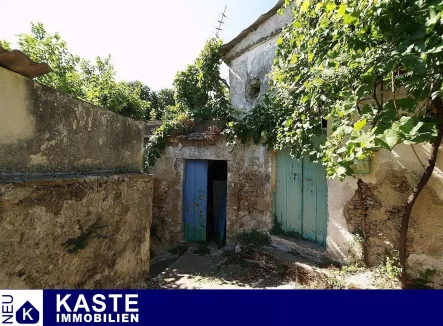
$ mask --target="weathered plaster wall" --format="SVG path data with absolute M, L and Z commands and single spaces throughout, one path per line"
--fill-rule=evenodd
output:
M 31 181 L 0 184 L 0 288 L 128 288 L 136 281 L 146 276 L 149 270 L 150 246 L 150 233 L 153 181 L 151 176 L 137 174 Z
M 47 173 L 62 173 L 76 171 L 91 171 L 95 170 L 106 171 L 138 172 L 141 170 L 143 137 L 141 127 L 138 122 L 131 120 L 109 111 L 102 109 L 40 84 L 3 68 L 0 69 L 0 174 Z
M 264 230 L 269 230 L 272 222 L 271 213 L 271 155 L 264 147 L 251 144 L 239 144 L 235 146 L 227 146 L 224 138 L 216 141 L 188 141 L 172 139 L 153 169 L 155 180 L 153 206 L 152 241 L 157 248 L 177 244 L 183 240 L 182 200 L 182 189 L 184 177 L 184 167 L 186 160 L 196 159 L 205 160 L 227 160 L 228 170 L 227 231 L 227 239 L 239 233 L 253 229 Z
M 263 43 L 273 37 L 279 34 L 286 25 L 292 21 L 293 17 L 292 11 L 292 7 L 288 7 L 282 15 L 277 14 L 271 17 L 265 21 L 257 28 L 251 32 L 233 47 L 225 56 L 224 61 L 230 64 L 233 60 L 249 51 L 253 47 Z
M 275 15 L 268 19 L 231 49 L 224 59 L 230 67 L 230 85 L 231 101 L 234 107 L 243 109 L 248 111 L 256 104 L 261 102 L 265 93 L 269 90 L 269 80 L 268 75 L 271 70 L 276 48 L 276 43 L 282 28 L 288 24 L 292 18 L 292 11 L 287 9 L 283 15 Z M 251 98 L 247 96 L 247 91 L 250 81 L 256 78 L 260 80 L 260 94 L 255 98 Z
M 268 75 L 271 70 L 278 36 L 276 36 L 265 42 L 258 45 L 239 57 L 233 60 L 230 65 L 230 90 L 231 102 L 235 108 L 239 108 L 249 112 L 254 106 L 262 101 L 264 96 L 269 89 L 269 79 Z M 260 80 L 260 92 L 256 98 L 252 98 L 247 95 L 249 83 L 254 79 Z
M 371 174 L 360 176 L 367 185 L 362 202 L 357 191 L 357 184 L 355 179 L 348 178 L 343 183 L 335 181 L 329 183 L 329 211 L 330 219 L 329 240 L 341 248 L 337 253 L 346 255 L 352 233 L 361 233 L 365 231 L 367 240 L 368 262 L 372 265 L 376 265 L 382 262 L 387 254 L 398 248 L 399 227 L 403 206 L 407 199 L 411 190 L 418 182 L 423 172 L 423 168 L 413 152 L 411 146 L 399 145 L 394 150 L 392 154 L 385 150 L 380 151 L 372 160 Z M 416 278 L 427 269 L 436 270 L 433 280 L 438 287 L 443 287 L 443 150 L 440 149 L 439 156 L 434 174 L 418 199 L 412 212 L 408 241 L 408 264 L 410 277 Z M 414 146 L 422 162 L 426 163 L 430 150 L 430 145 Z

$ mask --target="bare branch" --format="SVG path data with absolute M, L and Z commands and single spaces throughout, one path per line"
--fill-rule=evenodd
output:
M 374 100 L 378 108 L 379 113 L 382 109 L 382 106 L 381 106 L 379 101 L 378 100 L 376 94 L 377 96 L 377 83 L 374 83 L 373 94 L 372 92 L 372 97 Z

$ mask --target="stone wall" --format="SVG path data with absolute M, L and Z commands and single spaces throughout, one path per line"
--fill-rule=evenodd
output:
M 0 68 L 0 284 L 0 288 L 123 288 L 128 287 L 147 275 L 149 270 L 153 183 L 152 176 L 141 174 L 143 138 L 140 123 L 103 109 L 99 108 L 4 69 Z
M 394 150 L 392 154 L 385 150 L 380 151 L 372 160 L 371 174 L 360 176 L 364 182 L 362 197 L 357 188 L 357 180 L 349 178 L 342 183 L 337 182 L 331 183 L 328 194 L 336 194 L 330 200 L 342 202 L 343 206 L 339 209 L 329 210 L 330 218 L 335 220 L 337 225 L 341 225 L 342 235 L 349 240 L 352 233 L 364 234 L 366 241 L 367 262 L 373 266 L 382 263 L 387 255 L 396 254 L 392 251 L 398 249 L 398 242 L 400 221 L 404 205 L 412 188 L 416 186 L 423 172 L 423 168 L 410 147 L 405 145 L 399 145 Z M 407 246 L 407 259 L 409 278 L 421 278 L 420 274 L 429 269 L 432 273 L 432 281 L 435 287 L 443 288 L 443 159 L 443 152 L 441 148 L 434 174 L 416 202 L 411 217 Z M 430 145 L 414 146 L 422 162 L 426 163 L 426 159 L 430 150 Z M 340 247 L 344 253 L 346 245 L 342 242 Z
M 214 160 L 226 160 L 228 165 L 227 234 L 228 240 L 239 233 L 253 229 L 264 230 L 269 230 L 272 224 L 271 211 L 271 172 L 272 160 L 271 153 L 266 151 L 264 147 L 251 144 L 239 144 L 235 146 L 227 146 L 224 137 L 214 141 L 191 141 L 172 139 L 153 169 L 155 180 L 153 206 L 152 245 L 159 249 L 172 246 L 183 240 L 182 188 L 184 177 L 184 166 L 187 159 Z
M 105 176 L 17 182 L 0 184 L 0 288 L 128 288 L 137 280 L 146 276 L 149 270 L 150 246 L 151 201 L 153 182 L 151 175 L 129 175 Z
M 142 152 L 143 138 L 141 126 L 137 122 L 107 110 L 99 108 L 43 85 L 0 67 L 0 174 L 61 173 L 76 171 L 82 172 L 89 171 L 140 172 L 142 164 Z

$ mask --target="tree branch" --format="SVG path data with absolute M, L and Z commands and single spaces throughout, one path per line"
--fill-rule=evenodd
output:
M 220 77 L 220 79 L 227 88 L 230 89 L 230 87 L 226 80 Z
M 375 115 L 374 119 L 372 123 L 372 127 L 374 128 L 375 127 L 377 122 L 376 119 L 381 112 L 383 108 L 382 107 L 380 103 L 377 98 L 377 84 L 378 83 L 374 82 L 374 86 L 372 94 L 372 98 L 373 98 L 377 106 L 377 111 Z
M 378 112 L 380 112 L 382 110 L 382 106 L 381 106 L 379 101 L 378 100 L 376 95 L 377 91 L 377 83 L 374 83 L 373 94 L 372 92 L 372 97 L 374 100 L 378 108 Z
M 421 160 L 417 153 L 413 144 L 411 144 L 411 147 L 416 157 L 423 168 L 424 169 L 426 169 L 426 167 L 422 161 Z

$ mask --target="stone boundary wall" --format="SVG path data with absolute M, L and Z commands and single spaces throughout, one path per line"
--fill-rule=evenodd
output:
M 149 271 L 150 251 L 150 228 L 151 222 L 153 182 L 152 176 L 139 174 L 124 174 L 109 176 L 79 176 L 75 178 L 17 182 L 0 184 L 0 288 L 16 289 L 61 288 L 129 288 L 138 280 L 146 277 Z
M 142 165 L 143 132 L 140 123 L 107 110 L 102 109 L 40 84 L 6 69 L 0 67 L 0 174 L 45 174 L 98 171 L 115 172 L 140 172 Z
M 152 217 L 152 207 L 153 181 L 152 176 L 140 173 L 142 165 L 143 131 L 140 123 L 72 97 L 0 67 L 0 288 L 16 289 L 37 288 L 128 288 L 148 275 L 150 256 L 150 229 Z

